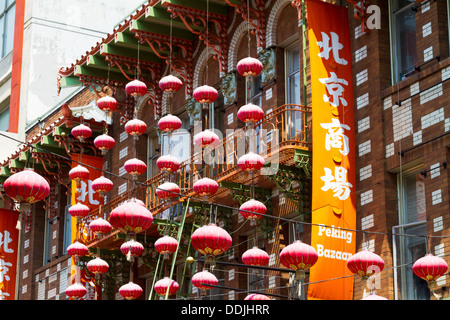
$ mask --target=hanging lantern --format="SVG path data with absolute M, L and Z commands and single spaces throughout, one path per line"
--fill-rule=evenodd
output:
M 180 187 L 176 184 L 171 182 L 165 182 L 156 189 L 156 195 L 162 200 L 173 199 L 177 197 L 178 197 L 181 192 L 181 191 Z
M 122 253 L 126 256 L 138 257 L 141 256 L 144 250 L 144 246 L 142 244 L 137 241 L 133 239 L 130 240 L 125 242 L 121 245 L 120 249 Z
M 138 298 L 142 295 L 143 291 L 143 289 L 138 285 L 130 281 L 129 283 L 124 285 L 119 288 L 119 293 L 124 299 L 129 300 L 134 300 Z
M 204 85 L 194 90 L 193 95 L 194 99 L 198 102 L 203 104 L 204 103 L 208 104 L 209 103 L 213 103 L 217 100 L 218 96 L 218 91 L 214 88 L 210 86 L 206 85 Z
M 214 257 L 226 252 L 230 248 L 232 243 L 232 239 L 228 232 L 214 224 L 210 224 L 199 228 L 191 235 L 191 241 L 192 245 L 197 251 L 206 256 L 205 260 L 209 262 L 214 262 Z
M 238 164 L 242 171 L 243 170 L 249 172 L 253 172 L 258 171 L 265 165 L 265 161 L 263 157 L 259 155 L 252 152 L 249 152 L 238 159 Z
M 167 277 L 164 278 L 156 282 L 154 286 L 154 289 L 157 294 L 161 296 L 166 296 L 167 290 L 169 291 L 168 294 L 169 296 L 174 294 L 178 291 L 179 287 L 179 284 L 175 281 Z
M 368 278 L 376 273 L 381 272 L 384 267 L 384 260 L 378 255 L 369 251 L 364 249 L 349 258 L 347 262 L 347 266 L 350 271 L 355 274 L 358 274 L 363 282 L 366 282 Z
M 147 208 L 146 204 L 141 200 L 136 198 L 132 198 L 133 202 L 134 201 L 145 208 Z
M 262 202 L 252 199 L 242 204 L 239 209 L 240 214 L 246 219 L 253 220 L 261 219 L 267 212 L 267 208 Z
M 172 75 L 170 75 L 163 77 L 159 82 L 159 87 L 165 92 L 175 92 L 180 90 L 183 84 L 183 82 L 178 78 Z
M 258 266 L 266 266 L 269 260 L 269 255 L 264 251 L 263 250 L 256 247 L 253 247 L 253 248 L 246 251 L 244 253 L 242 256 L 242 262 L 247 265 Z
M 202 178 L 194 183 L 193 188 L 194 192 L 198 195 L 200 196 L 207 197 L 213 196 L 217 192 L 219 187 L 218 183 L 214 180 L 209 178 Z
M 210 147 L 215 147 L 219 144 L 220 140 L 218 135 L 215 133 L 209 130 L 205 130 L 197 134 L 194 138 L 194 142 L 197 146 L 201 148 Z
M 218 284 L 219 281 L 215 275 L 211 273 L 207 270 L 203 270 L 203 271 L 196 273 L 192 278 L 192 284 L 196 287 L 201 290 L 201 295 L 204 296 L 206 295 L 206 291 L 211 289 Z
M 67 288 L 65 291 L 65 293 L 71 300 L 75 300 L 83 298 L 86 294 L 87 293 L 87 289 L 82 285 L 78 283 L 75 283 Z
M 69 175 L 70 179 L 74 180 L 78 183 L 82 180 L 88 180 L 90 175 L 90 173 L 88 169 L 80 165 L 77 166 L 73 168 L 69 171 Z
M 108 233 L 111 231 L 112 227 L 110 223 L 102 218 L 98 218 L 90 222 L 89 227 L 90 230 L 94 233 L 98 235 L 103 235 Z
M 147 125 L 144 121 L 137 119 L 133 119 L 128 121 L 125 125 L 125 130 L 128 134 L 133 135 L 135 139 L 145 133 L 147 129 Z
M 255 77 L 259 75 L 262 71 L 263 69 L 263 65 L 258 59 L 251 57 L 246 57 L 238 62 L 236 66 L 236 68 L 239 74 L 246 77 L 249 76 Z
M 441 277 L 446 273 L 448 269 L 448 265 L 446 261 L 439 257 L 435 256 L 431 254 L 426 254 L 425 256 L 417 260 L 413 265 L 412 269 L 415 275 L 428 282 L 427 283 L 431 291 L 436 287 L 436 280 Z
M 251 103 L 250 103 L 241 107 L 238 111 L 237 115 L 240 120 L 245 123 L 256 123 L 260 121 L 264 116 L 264 112 L 261 107 Z
M 370 293 L 369 295 L 362 299 L 360 300 L 389 300 L 385 298 L 378 295 L 374 293 Z
M 137 80 L 133 80 L 126 85 L 125 90 L 127 94 L 128 95 L 134 97 L 140 96 L 144 96 L 147 92 L 147 87 L 145 83 L 141 81 Z
M 92 136 L 93 133 L 91 129 L 87 126 L 83 124 L 81 124 L 73 128 L 71 132 L 74 137 L 82 142 L 86 141 L 88 139 Z
M 113 227 L 119 230 L 124 233 L 138 233 L 147 230 L 151 225 L 153 221 L 153 217 L 151 213 L 144 207 L 136 202 L 136 201 L 132 199 L 127 201 L 123 204 L 116 208 L 111 211 L 109 221 Z
M 92 189 L 99 194 L 100 197 L 104 197 L 106 194 L 107 193 L 112 190 L 113 186 L 113 184 L 111 180 L 102 176 L 93 181 L 92 184 Z
M 83 244 L 77 241 L 67 247 L 67 254 L 68 254 L 72 257 L 81 257 L 85 256 L 88 252 L 88 247 Z
M 304 279 L 305 275 L 305 270 L 311 267 L 316 263 L 318 259 L 318 255 L 316 251 L 313 247 L 298 240 L 293 243 L 287 246 L 281 251 L 279 256 L 281 264 L 287 268 L 296 271 L 296 279 L 300 280 Z
M 101 258 L 97 257 L 97 258 L 90 260 L 87 264 L 87 269 L 92 273 L 96 275 L 97 274 L 105 274 L 109 269 L 109 264 Z
M 261 294 L 250 294 L 243 300 L 271 300 L 270 298 L 265 295 Z
M 116 99 L 112 97 L 108 96 L 107 96 L 100 98 L 97 102 L 97 107 L 101 110 L 106 112 L 113 111 L 117 110 L 118 106 L 118 103 Z
M 106 154 L 107 151 L 112 149 L 115 145 L 115 140 L 111 136 L 104 134 L 99 136 L 94 139 L 94 144 L 97 149 L 101 150 L 103 155 Z
M 130 174 L 132 175 L 133 179 L 133 180 L 137 180 L 137 176 L 142 174 L 146 172 L 147 168 L 147 165 L 143 161 L 136 158 L 128 160 L 127 160 L 124 165 L 124 169 Z
M 181 128 L 182 124 L 182 121 L 176 116 L 169 114 L 160 119 L 158 122 L 158 126 L 160 130 L 167 133 L 175 131 Z
M 73 205 L 68 209 L 68 213 L 73 217 L 76 218 L 82 218 L 86 217 L 89 213 L 90 212 L 90 208 L 87 206 L 81 203 L 76 203 L 78 204 Z
M 7 195 L 15 201 L 17 210 L 22 213 L 31 211 L 31 204 L 35 203 L 44 199 L 50 194 L 50 186 L 46 179 L 37 173 L 32 169 L 27 168 L 22 171 L 14 174 L 6 179 L 3 185 L 4 190 Z
M 170 155 L 165 155 L 163 156 L 159 157 L 156 163 L 159 170 L 171 173 L 178 171 L 180 167 L 180 163 L 177 158 Z
M 163 254 L 165 259 L 168 259 L 169 254 L 171 254 L 175 253 L 178 247 L 178 241 L 174 238 L 166 235 L 158 239 L 154 244 L 155 249 L 158 253 Z

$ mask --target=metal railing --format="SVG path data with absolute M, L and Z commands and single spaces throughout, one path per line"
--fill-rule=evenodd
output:
M 311 150 L 311 107 L 289 104 L 281 106 L 265 115 L 263 119 L 254 126 L 254 135 L 248 135 L 249 130 L 240 129 L 233 131 L 227 131 L 226 135 L 214 149 L 204 150 L 198 150 L 188 159 L 181 163 L 179 171 L 171 177 L 171 181 L 180 185 L 182 195 L 193 196 L 193 184 L 201 177 L 209 176 L 219 182 L 231 177 L 233 173 L 240 173 L 237 164 L 239 157 L 249 151 L 250 139 L 255 140 L 254 151 L 267 159 L 273 160 L 281 151 L 287 148 L 301 148 L 307 150 Z M 179 200 L 171 201 L 161 200 L 156 194 L 156 189 L 167 180 L 167 175 L 160 173 L 129 191 L 113 199 L 104 205 L 92 211 L 89 216 L 82 219 L 80 225 L 85 227 L 84 237 L 87 244 L 97 239 L 91 232 L 86 231 L 86 226 L 94 219 L 98 217 L 107 218 L 110 211 L 125 201 L 133 197 L 143 200 L 150 211 L 156 215 L 173 206 Z

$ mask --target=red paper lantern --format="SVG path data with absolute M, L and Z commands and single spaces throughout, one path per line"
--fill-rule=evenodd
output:
M 112 190 L 113 186 L 113 184 L 111 180 L 102 176 L 93 181 L 92 184 L 92 189 L 96 192 L 98 192 L 100 197 L 104 197 L 106 193 L 107 193 Z
M 90 208 L 87 206 L 81 203 L 77 203 L 77 204 L 71 206 L 68 210 L 69 213 L 72 217 L 77 218 L 82 218 L 86 217 L 89 213 L 90 212 Z
M 182 121 L 176 116 L 170 114 L 161 118 L 158 122 L 158 126 L 160 130 L 167 133 L 175 131 L 181 128 L 182 124 Z
M 80 165 L 77 166 L 73 168 L 69 171 L 69 175 L 70 179 L 74 180 L 78 182 L 82 180 L 88 180 L 90 175 L 90 173 L 88 169 Z
M 271 300 L 270 298 L 265 295 L 261 294 L 250 294 L 243 300 Z
M 209 197 L 214 195 L 218 191 L 219 185 L 216 181 L 209 178 L 203 178 L 194 183 L 193 188 L 194 191 L 197 195 L 205 197 Z
M 96 274 L 102 274 L 106 273 L 109 269 L 109 264 L 101 258 L 97 257 L 97 258 L 90 260 L 87 264 L 87 268 L 91 273 Z
M 249 172 L 253 172 L 258 171 L 265 165 L 265 161 L 263 157 L 259 155 L 252 152 L 248 152 L 250 153 L 244 155 L 238 159 L 238 164 L 242 171 L 243 170 Z
M 147 124 L 143 121 L 139 119 L 131 119 L 133 120 L 129 120 L 125 125 L 125 131 L 129 134 L 136 137 L 139 136 L 140 136 L 146 132 L 147 128 Z
M 318 255 L 316 251 L 313 247 L 298 240 L 293 243 L 287 246 L 281 251 L 279 256 L 281 264 L 287 268 L 291 269 L 296 271 L 296 278 L 300 280 L 305 278 L 305 270 L 311 267 L 316 263 L 318 259 Z
M 83 244 L 77 241 L 67 247 L 67 254 L 68 254 L 72 257 L 81 257 L 85 256 L 88 252 L 88 247 Z
M 365 282 L 368 278 L 374 274 L 382 271 L 384 267 L 384 260 L 378 255 L 369 251 L 364 249 L 349 258 L 347 262 L 347 267 L 351 272 L 360 276 L 362 281 Z
M 158 253 L 162 254 L 167 258 L 169 254 L 171 254 L 175 253 L 178 247 L 178 241 L 174 238 L 166 235 L 158 239 L 154 244 L 155 249 Z
M 109 221 L 112 226 L 124 233 L 138 233 L 147 230 L 151 225 L 153 221 L 153 217 L 151 213 L 144 207 L 136 202 L 136 201 L 132 199 L 127 201 L 123 204 L 116 208 L 111 211 Z
M 70 286 L 65 290 L 65 294 L 72 300 L 80 299 L 84 297 L 86 295 L 87 291 L 87 289 L 82 285 L 78 283 L 76 283 Z
M 417 260 L 413 265 L 412 269 L 415 275 L 416 275 L 427 282 L 430 289 L 434 289 L 436 286 L 436 280 L 441 277 L 446 273 L 448 269 L 448 265 L 446 261 L 439 257 L 435 256 L 431 254 L 428 254 L 423 257 Z
M 220 140 L 218 135 L 215 133 L 209 130 L 205 130 L 197 134 L 194 138 L 194 142 L 197 146 L 201 148 L 210 147 L 215 147 L 219 144 Z
M 158 158 L 157 163 L 156 163 L 159 170 L 171 173 L 178 171 L 180 167 L 180 163 L 177 158 L 170 155 L 165 155 Z
M 91 129 L 87 126 L 83 124 L 81 124 L 73 128 L 71 132 L 74 137 L 82 142 L 83 142 L 91 137 L 93 133 Z
M 90 230 L 96 234 L 104 235 L 105 234 L 109 233 L 112 229 L 112 227 L 110 223 L 102 218 L 98 218 L 90 222 L 89 227 Z
M 165 92 L 175 92 L 180 90 L 183 84 L 183 82 L 178 78 L 172 75 L 170 75 L 163 77 L 159 82 L 159 87 Z
M 126 85 L 125 90 L 128 96 L 129 95 L 133 97 L 142 96 L 144 96 L 147 92 L 147 87 L 145 83 L 141 81 L 137 80 L 133 80 Z
M 192 278 L 192 284 L 196 287 L 201 290 L 201 295 L 206 295 L 206 290 L 210 290 L 211 289 L 218 284 L 219 281 L 215 275 L 211 273 L 207 270 L 203 270 L 203 271 L 196 273 Z
M 100 98 L 97 102 L 97 107 L 101 110 L 107 112 L 111 111 L 115 111 L 118 107 L 118 103 L 116 99 L 112 97 L 108 96 L 107 96 Z
M 95 147 L 102 151 L 102 154 L 106 154 L 107 151 L 112 149 L 115 145 L 115 140 L 111 136 L 104 134 L 99 136 L 94 139 L 94 143 Z
M 167 290 L 170 291 L 168 295 L 172 295 L 176 293 L 177 292 L 179 288 L 179 284 L 175 281 L 167 277 L 165 277 L 155 283 L 154 289 L 157 294 L 161 296 L 166 296 Z
M 130 240 L 125 242 L 121 245 L 120 249 L 123 254 L 127 256 L 128 255 L 135 257 L 141 256 L 144 250 L 144 246 L 140 243 L 137 241 L 133 239 Z
M 197 102 L 202 103 L 212 103 L 216 101 L 218 97 L 218 91 L 214 88 L 210 86 L 206 85 L 204 85 L 194 90 L 193 95 L 194 98 Z
M 214 224 L 209 224 L 209 225 L 201 227 L 194 231 L 191 237 L 191 243 L 195 250 L 206 256 L 206 261 L 214 261 L 214 257 L 219 255 L 225 252 L 230 248 L 232 243 L 232 239 L 228 232 Z
M 129 283 L 124 285 L 119 288 L 119 293 L 124 299 L 129 300 L 134 300 L 138 298 L 142 295 L 143 291 L 143 289 L 138 285 L 130 281 Z
M 240 214 L 246 219 L 253 220 L 261 219 L 266 213 L 267 212 L 267 208 L 262 202 L 252 199 L 242 204 L 239 209 Z
M 136 158 L 132 158 L 134 159 L 127 160 L 124 165 L 124 169 L 130 174 L 132 175 L 134 180 L 136 180 L 138 175 L 145 173 L 147 169 L 147 165 L 143 161 Z
M 253 248 L 246 251 L 244 253 L 242 256 L 242 262 L 247 265 L 258 266 L 266 266 L 269 260 L 269 255 L 264 251 L 263 250 L 256 247 L 253 247 Z
M 238 111 L 237 115 L 240 120 L 245 123 L 256 123 L 260 121 L 264 116 L 264 112 L 261 107 L 251 103 L 250 103 L 241 107 Z
M 7 195 L 15 201 L 18 205 L 18 210 L 22 212 L 31 211 L 31 204 L 45 199 L 50 193 L 50 186 L 47 180 L 33 170 L 27 168 L 22 171 L 14 174 L 6 179 L 3 185 L 3 187 Z
M 157 196 L 162 200 L 173 199 L 177 197 L 178 197 L 181 192 L 181 191 L 180 187 L 176 184 L 171 182 L 165 182 L 157 188 L 156 193 Z
M 259 75 L 262 71 L 263 69 L 263 65 L 258 59 L 251 57 L 246 57 L 238 62 L 236 67 L 239 74 L 246 77 L 246 76 L 250 76 L 254 77 Z

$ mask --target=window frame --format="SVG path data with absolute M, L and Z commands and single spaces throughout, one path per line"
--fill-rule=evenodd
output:
M 7 56 L 13 49 L 13 44 L 11 48 L 12 49 L 7 52 L 6 51 L 6 45 L 8 32 L 7 25 L 7 21 L 6 17 L 8 12 L 14 7 L 15 11 L 16 1 L 12 1 L 8 6 L 8 2 L 9 1 L 5 0 L 5 7 L 0 13 L 0 18 L 1 20 L 4 16 L 3 26 L 3 30 L 1 42 L 1 50 L 0 54 L 1 54 L 0 60 Z M 15 12 L 14 14 L 14 19 L 12 31 L 13 42 L 12 43 L 14 42 L 15 24 Z
M 395 300 L 401 299 L 403 300 L 412 299 L 408 295 L 411 291 L 411 284 L 414 292 L 415 284 L 415 280 L 407 260 L 407 247 L 413 247 L 411 244 L 415 246 L 420 245 L 421 238 L 414 243 L 408 242 L 412 237 L 399 235 L 399 234 L 404 234 L 405 229 L 424 227 L 425 236 L 427 233 L 427 221 L 425 215 L 425 220 L 407 221 L 406 216 L 406 212 L 407 208 L 405 199 L 406 195 L 405 182 L 408 177 L 420 175 L 421 169 L 419 164 L 408 169 L 400 171 L 397 175 L 397 199 L 398 225 L 392 227 L 393 253 L 394 279 L 394 296 Z M 426 249 L 426 243 L 424 239 L 423 244 L 425 251 Z M 421 234 L 417 234 L 418 236 L 422 236 Z
M 388 1 L 389 23 L 389 34 L 390 42 L 391 74 L 391 84 L 393 85 L 402 81 L 403 80 L 400 76 L 399 66 L 398 64 L 397 43 L 396 38 L 395 27 L 394 22 L 395 24 L 394 14 L 397 13 L 402 12 L 406 10 L 411 10 L 415 3 L 413 2 L 394 12 L 394 7 L 392 1 Z

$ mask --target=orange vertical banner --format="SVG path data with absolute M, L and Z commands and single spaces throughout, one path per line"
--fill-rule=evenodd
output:
M 312 221 L 311 244 L 318 252 L 319 259 L 310 271 L 308 299 L 325 300 L 346 300 L 353 299 L 353 276 L 346 266 L 347 261 L 355 252 L 355 236 L 354 231 L 356 227 L 355 160 L 355 140 L 352 72 L 352 60 L 348 21 L 348 13 L 346 8 L 315 0 L 306 0 L 307 10 L 311 73 L 313 141 Z
M 14 211 L 4 209 L 0 209 L 0 300 L 14 300 L 15 298 L 16 279 L 18 252 L 19 232 L 16 228 L 16 225 L 18 217 L 18 213 Z

